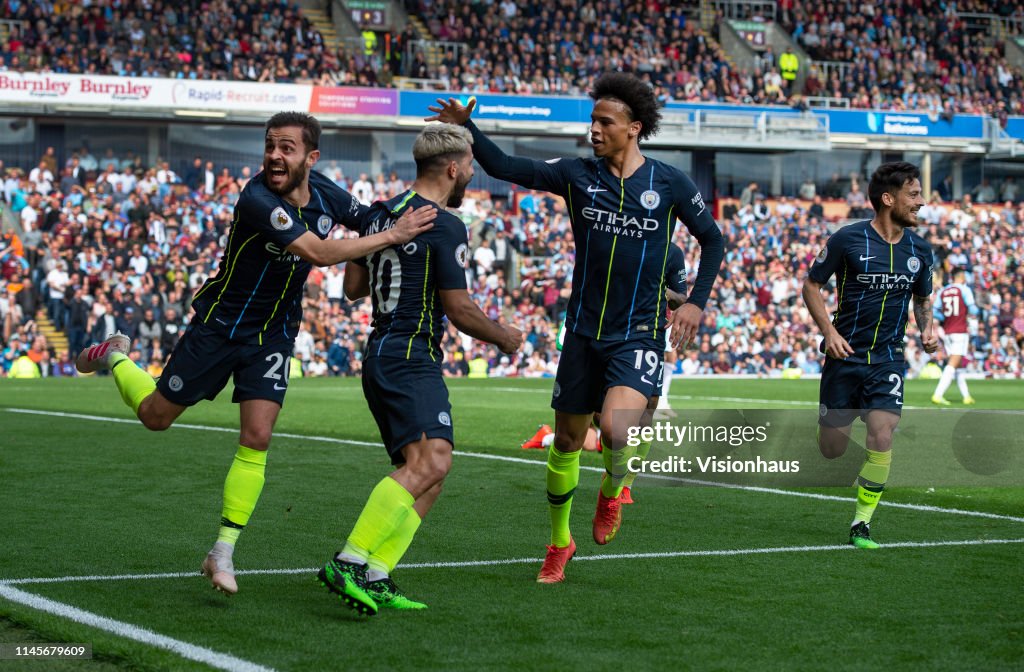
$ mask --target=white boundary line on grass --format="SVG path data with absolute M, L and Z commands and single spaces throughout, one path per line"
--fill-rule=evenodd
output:
M 603 554 L 573 557 L 577 561 L 591 561 L 633 559 L 712 557 L 857 550 L 848 545 L 832 545 L 729 549 L 610 554 Z M 50 578 L 46 577 L 0 580 L 0 596 L 8 585 L 51 584 L 76 582 L 197 578 L 201 575 L 197 572 L 167 572 L 169 573 L 70 576 Z M 879 550 L 1015 544 L 1024 544 L 1024 538 L 1010 539 L 985 539 L 911 542 L 896 542 L 884 544 Z M 460 568 L 541 563 L 541 557 L 487 560 L 459 561 L 447 561 L 401 564 L 401 569 Z M 235 575 L 277 575 L 314 574 L 319 568 L 295 568 L 291 569 L 272 569 L 238 570 Z
M 700 396 L 676 394 L 670 394 L 668 398 L 672 400 L 725 402 L 736 403 L 748 403 L 762 405 L 781 405 L 807 407 L 818 407 L 820 402 L 801 400 L 787 400 L 717 396 Z M 495 391 L 519 393 L 542 393 L 550 396 L 552 390 L 539 388 L 495 387 L 466 385 L 466 386 L 451 387 L 449 392 L 468 391 Z M 1008 409 L 971 409 L 963 408 L 964 411 L 980 412 L 998 414 L 1020 415 L 1024 414 L 1024 410 Z M 903 410 L 938 410 L 937 406 L 920 406 L 904 405 Z M 705 410 L 722 410 L 720 409 L 701 409 Z
M 165 636 L 141 627 L 112 619 L 43 597 L 34 595 L 0 582 L 0 596 L 19 604 L 142 643 L 170 651 L 184 658 L 203 663 L 212 667 L 230 672 L 273 672 L 273 668 L 262 666 L 236 657 Z
M 141 627 L 112 619 L 18 589 L 14 585 L 73 582 L 197 577 L 194 572 L 135 575 L 89 576 L 0 580 L 0 595 L 10 601 L 165 650 L 228 672 L 275 672 L 271 669 L 233 656 L 171 638 Z M 853 547 L 842 545 L 788 547 L 593 555 L 575 557 L 578 561 L 659 558 L 740 556 L 745 555 L 849 550 Z M 658 475 L 647 475 L 652 478 L 717 486 L 770 494 L 800 496 L 823 500 L 849 502 L 848 498 L 767 488 L 722 484 Z M 407 569 L 422 568 L 453 568 L 537 563 L 538 557 L 496 560 L 414 563 L 402 566 Z M 888 544 L 882 548 L 917 548 L 1024 543 L 1024 539 L 993 539 L 934 542 L 899 542 Z M 1002 519 L 1024 522 L 1024 518 L 922 505 L 887 503 L 892 507 Z M 69 413 L 7 408 L 9 412 L 128 424 L 136 424 L 135 420 Z M 376 446 L 380 444 L 372 442 L 278 432 L 277 437 L 364 446 Z M 457 455 L 543 466 L 543 461 L 513 457 L 456 451 Z M 267 574 L 271 575 L 313 573 L 315 568 L 306 569 L 242 570 L 239 575 Z M 174 426 L 184 429 L 235 433 L 235 429 L 182 423 Z M 756 401 L 725 397 L 713 399 L 719 401 Z M 592 471 L 602 471 L 594 467 L 582 467 Z
M 827 501 L 850 503 L 852 498 L 833 495 L 792 491 L 776 488 L 731 484 L 658 474 L 643 474 L 642 479 L 654 479 L 699 486 L 718 487 L 767 494 L 798 497 Z M 910 510 L 1002 520 L 1024 523 L 1024 517 L 927 505 L 892 502 L 886 501 L 885 508 L 897 508 Z M 8 412 L 126 424 L 141 426 L 137 420 L 31 409 L 5 408 Z M 276 437 L 373 447 L 380 447 L 381 443 L 320 436 L 275 432 Z M 456 450 L 453 455 L 543 466 L 546 461 Z M 221 432 L 237 433 L 238 429 L 181 423 L 172 425 L 177 428 Z M 603 468 L 581 466 L 581 470 L 603 472 Z

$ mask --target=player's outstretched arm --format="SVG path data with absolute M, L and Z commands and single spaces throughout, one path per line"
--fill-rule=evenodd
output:
M 472 96 L 465 107 L 454 98 L 443 99 L 438 97 L 436 105 L 427 108 L 436 114 L 425 118 L 426 121 L 437 121 L 465 126 L 471 133 L 473 138 L 473 156 L 488 175 L 502 179 L 530 189 L 541 189 L 558 193 L 562 180 L 553 178 L 549 173 L 558 174 L 557 168 L 547 163 L 526 158 L 507 155 L 477 127 L 470 120 L 470 116 L 476 104 L 476 99 Z
M 490 320 L 483 313 L 472 301 L 465 289 L 439 290 L 445 314 L 459 330 L 476 339 L 495 344 L 504 354 L 512 354 L 522 346 L 524 335 L 517 328 Z
M 369 276 L 369 272 L 367 268 L 353 262 L 346 265 L 345 269 L 344 282 L 343 287 L 346 298 L 353 301 L 366 297 L 370 294 Z
M 328 266 L 366 256 L 386 247 L 397 244 L 404 244 L 416 236 L 432 228 L 433 222 L 437 215 L 437 209 L 433 206 L 423 206 L 411 211 L 406 211 L 393 227 L 379 233 L 354 239 L 334 239 L 322 240 L 310 232 L 304 233 L 286 248 L 290 252 L 317 266 Z
M 929 354 L 936 352 L 939 344 L 934 320 L 932 318 L 932 301 L 930 296 L 923 297 L 914 295 L 913 298 L 915 321 L 921 333 L 923 350 Z
M 804 281 L 802 292 L 802 297 L 812 318 L 823 335 L 825 342 L 825 351 L 827 355 L 836 359 L 844 359 L 854 354 L 854 351 L 847 341 L 841 336 L 829 320 L 827 308 L 821 292 L 823 284 L 815 281 L 808 277 Z

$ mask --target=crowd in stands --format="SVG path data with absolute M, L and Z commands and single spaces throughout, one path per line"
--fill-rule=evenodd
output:
M 0 69 L 182 78 L 393 87 L 395 76 L 429 79 L 445 90 L 546 95 L 585 95 L 595 75 L 606 70 L 633 71 L 650 82 L 662 100 L 799 105 L 804 96 L 827 96 L 847 99 L 852 107 L 922 111 L 947 118 L 957 113 L 986 113 L 1001 119 L 1024 112 L 1020 91 L 1022 72 L 1008 63 L 1004 44 L 979 33 L 982 25 L 965 21 L 959 13 L 972 12 L 1006 15 L 1024 27 L 1024 9 L 1020 2 L 974 0 L 936 6 L 916 0 L 813 2 L 778 1 L 777 20 L 811 59 L 842 64 L 827 70 L 805 63 L 802 89 L 781 74 L 780 55 L 767 48 L 752 69 L 737 69 L 715 39 L 725 20 L 719 15 L 708 35 L 694 18 L 693 8 L 658 1 L 568 0 L 460 2 L 456 0 L 405 0 L 407 10 L 425 20 L 431 35 L 418 35 L 411 24 L 358 45 L 327 49 L 321 35 L 288 0 L 253 0 L 234 6 L 225 0 L 79 3 L 68 0 L 2 0 L 3 17 L 22 23 L 0 47 Z M 443 49 L 440 62 L 429 64 L 420 50 L 405 51 L 413 41 L 423 38 L 462 45 Z
M 214 270 L 231 221 L 233 206 L 252 171 L 230 174 L 199 157 L 176 172 L 166 161 L 144 168 L 135 156 L 117 157 L 107 151 L 99 161 L 84 147 L 58 166 L 56 152 L 49 149 L 32 169 L 0 166 L 5 205 L 19 218 L 21 233 L 6 232 L 0 245 L 3 296 L 0 302 L 0 371 L 4 375 L 74 375 L 73 357 L 80 348 L 117 330 L 133 338 L 132 358 L 155 377 L 188 321 L 190 297 Z M 798 296 L 803 276 L 830 231 L 816 192 L 812 202 L 781 196 L 770 204 L 752 183 L 741 196 L 741 205 L 719 218 L 728 246 L 721 276 L 699 331 L 698 346 L 683 356 L 677 368 L 686 375 L 738 373 L 777 377 L 787 370 L 810 374 L 820 371 L 819 335 Z M 468 273 L 472 296 L 489 317 L 517 324 L 528 337 L 523 352 L 510 358 L 447 327 L 444 370 L 451 377 L 486 371 L 489 376 L 553 376 L 557 362 L 556 335 L 568 302 L 574 255 L 569 217 L 560 199 L 527 192 L 513 208 L 483 192 L 471 192 L 460 211 L 472 238 Z M 1005 202 L 980 203 L 969 195 L 954 203 L 935 198 L 921 211 L 922 229 L 938 256 L 937 283 L 954 267 L 968 267 L 980 310 L 972 341 L 971 370 L 993 375 L 1021 375 L 1024 343 L 1024 205 L 1012 179 L 998 185 Z M 296 369 L 304 375 L 356 375 L 371 319 L 369 301 L 347 302 L 342 293 L 343 268 L 313 269 L 306 287 L 305 315 L 295 347 Z M 347 178 L 332 162 L 321 163 L 326 175 L 367 202 L 400 194 L 406 185 L 396 174 Z M 67 337 L 69 347 L 56 352 L 42 333 L 37 315 L 42 315 Z M 912 371 L 919 372 L 929 360 L 912 336 L 905 351 Z M 675 240 L 683 247 L 691 275 L 700 253 L 682 227 Z M 989 196 L 996 188 L 987 184 L 974 191 Z M 809 196 L 813 181 L 792 196 Z
M 312 81 L 336 66 L 331 53 L 324 49 L 322 37 L 299 12 L 297 5 L 286 0 L 254 0 L 234 4 L 224 0 L 190 0 L 143 2 L 74 2 L 70 0 L 2 0 L 2 18 L 22 22 L 0 54 L 0 69 L 140 77 L 165 77 L 187 79 L 227 79 L 272 82 Z
M 825 82 L 816 71 L 805 84 L 805 94 L 848 98 L 854 108 L 928 111 L 936 114 L 985 113 L 1005 119 L 1007 114 L 1021 114 L 1023 102 L 1020 95 L 1021 71 L 1007 63 L 1004 43 L 990 43 L 985 34 L 990 26 L 961 18 L 961 13 L 997 14 L 1017 20 L 1018 31 L 1024 24 L 1024 8 L 1020 2 L 993 2 L 923 3 L 916 0 L 895 0 L 882 4 L 849 0 L 843 2 L 779 3 L 787 6 L 780 16 L 782 24 L 801 48 L 814 60 L 838 62 L 848 65 L 842 75 L 837 68 Z

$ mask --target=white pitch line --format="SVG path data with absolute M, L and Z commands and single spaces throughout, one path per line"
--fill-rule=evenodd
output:
M 792 405 L 806 406 L 818 406 L 818 402 L 794 400 L 782 400 L 711 396 L 698 396 L 670 394 L 668 399 L 701 401 L 703 400 L 712 401 L 746 403 Z M 551 396 L 551 389 L 506 387 L 472 386 L 452 386 L 449 392 L 468 391 L 486 391 L 541 394 Z
M 846 544 L 842 545 L 829 545 L 707 550 L 675 551 L 574 556 L 574 560 L 581 561 L 736 556 L 768 554 L 857 550 Z M 46 577 L 0 580 L 0 589 L 6 585 L 53 584 L 77 582 L 193 578 L 201 577 L 197 572 L 172 572 L 147 574 L 92 575 L 55 577 Z M 401 569 L 461 568 L 541 563 L 543 559 L 538 557 L 486 560 L 458 561 L 446 561 L 400 564 Z M 897 549 L 1018 544 L 1024 543 L 1024 538 L 1010 539 L 986 539 L 909 542 L 893 542 L 882 545 L 880 549 Z M 236 576 L 314 574 L 319 568 L 306 568 L 238 570 Z
M 227 672 L 274 672 L 272 668 L 265 667 L 236 657 L 165 636 L 135 625 L 112 619 L 59 602 L 29 593 L 0 582 L 0 596 L 13 602 L 132 640 L 169 651 L 187 659 L 199 662 Z
M 643 474 L 642 479 L 654 479 L 698 486 L 715 487 L 767 494 L 849 503 L 855 499 L 849 497 L 792 491 L 782 489 L 724 483 L 674 476 L 655 474 Z M 1024 523 L 1024 517 L 927 505 L 885 501 L 885 507 L 1002 520 Z M 109 422 L 139 425 L 137 420 L 28 409 L 7 408 L 8 412 L 80 419 L 92 421 Z M 380 447 L 380 443 L 320 436 L 275 432 L 274 436 L 302 440 L 363 446 Z M 454 450 L 453 454 L 458 456 L 543 466 L 547 466 L 545 461 L 482 453 Z M 211 431 L 236 433 L 237 430 L 222 427 L 187 424 L 173 424 L 173 427 L 203 431 Z M 603 473 L 604 468 L 581 466 L 581 470 Z

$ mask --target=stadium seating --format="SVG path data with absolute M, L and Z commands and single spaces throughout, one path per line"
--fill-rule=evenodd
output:
M 400 45 L 422 36 L 458 44 L 413 59 L 332 48 L 296 6 L 282 0 L 251 2 L 244 11 L 224 0 L 153 5 L 136 2 L 88 5 L 58 0 L 49 14 L 40 3 L 4 0 L 5 33 L 0 36 L 0 69 L 336 84 L 390 85 L 383 62 L 397 75 L 435 80 L 448 88 L 521 94 L 584 94 L 596 74 L 611 69 L 630 70 L 649 80 L 661 99 L 759 104 L 792 102 L 771 57 L 751 69 L 737 68 L 716 40 L 722 22 L 710 22 L 708 31 L 675 3 L 474 2 L 406 0 L 405 6 L 430 35 L 417 35 L 412 25 L 392 38 Z M 81 157 L 73 165 L 57 166 L 55 158 L 1 168 L 4 200 L 21 220 L 25 234 L 0 241 L 0 269 L 10 294 L 0 301 L 4 371 L 19 349 L 31 349 L 48 374 L 57 372 L 77 346 L 111 324 L 143 333 L 135 356 L 157 371 L 187 319 L 189 297 L 213 269 L 204 261 L 217 256 L 245 175 L 219 165 L 213 194 L 198 188 L 197 167 L 142 166 L 137 156 Z M 813 59 L 833 63 L 828 78 L 811 80 L 821 93 L 847 98 L 853 107 L 927 110 L 936 114 L 983 111 L 999 118 L 1022 111 L 1019 71 L 1007 64 L 1005 46 L 979 35 L 979 25 L 947 10 L 937 14 L 918 1 L 896 0 L 888 3 L 780 3 L 779 22 Z M 779 375 L 783 370 L 815 372 L 818 360 L 816 331 L 796 296 L 795 275 L 811 261 L 833 220 L 859 214 L 844 191 L 821 203 L 718 199 L 719 219 L 729 249 L 723 278 L 701 328 L 699 348 L 679 366 L 686 372 Z M 488 315 L 517 321 L 525 327 L 529 342 L 522 357 L 503 365 L 498 353 L 451 332 L 446 373 L 461 376 L 478 353 L 489 360 L 493 374 L 551 376 L 557 356 L 553 338 L 567 301 L 574 255 L 567 218 L 552 199 L 535 197 L 531 208 L 506 207 L 479 192 L 465 208 L 473 235 L 473 293 Z M 931 212 L 929 237 L 940 258 L 972 266 L 981 309 L 973 370 L 1020 374 L 1023 339 L 1020 222 L 1024 220 L 1017 187 L 1002 184 L 996 202 L 980 184 L 972 202 L 937 204 Z M 368 329 L 368 305 L 345 303 L 336 271 L 311 273 L 307 316 L 296 352 L 316 372 L 359 373 L 358 345 Z M 346 177 L 333 163 L 322 169 L 341 186 L 374 199 L 392 197 L 405 187 L 397 175 Z M 1020 22 L 1024 3 L 974 1 L 959 11 L 1000 13 Z M 757 116 L 708 114 L 704 124 L 757 127 Z M 808 120 L 794 116 L 770 119 L 795 131 Z M 907 351 L 913 369 L 923 366 L 923 354 L 912 344 Z M 495 254 L 477 252 L 485 239 Z
M 116 7 L 59 2 L 47 17 L 39 4 L 7 0 L 3 17 L 21 26 L 0 41 L 0 69 L 183 78 L 318 83 L 328 85 L 394 86 L 397 75 L 455 90 L 578 96 L 586 92 L 595 75 L 606 70 L 632 71 L 651 82 L 662 100 L 721 102 L 745 104 L 797 104 L 797 95 L 830 96 L 848 101 L 850 107 L 926 111 L 936 115 L 984 112 L 1001 119 L 1024 111 L 1019 89 L 1022 73 L 1007 60 L 1005 43 L 1024 22 L 1022 3 L 978 0 L 968 8 L 953 3 L 937 15 L 920 2 L 898 0 L 876 9 L 875 3 L 785 3 L 777 21 L 813 61 L 804 89 L 795 91 L 780 77 L 775 57 L 759 59 L 755 68 L 738 68 L 716 40 L 721 22 L 704 31 L 690 9 L 661 3 L 584 3 L 574 12 L 555 0 L 529 3 L 461 3 L 451 0 L 405 3 L 415 22 L 404 30 L 383 37 L 368 51 L 326 39 L 296 7 L 283 0 L 263 0 L 239 15 L 225 0 L 209 3 L 190 0 L 154 12 L 143 3 L 125 2 Z M 403 46 L 418 38 L 432 38 L 450 45 L 406 59 Z M 968 9 L 972 16 L 1005 16 L 1004 23 L 987 23 L 960 17 Z M 415 23 L 430 34 L 416 34 Z
M 113 326 L 137 338 L 132 356 L 156 376 L 187 321 L 190 296 L 213 270 L 204 260 L 219 258 L 236 199 L 247 178 L 222 171 L 214 194 L 190 187 L 164 165 L 139 170 L 131 195 L 98 181 L 89 191 L 65 176 L 44 199 L 24 169 L 9 168 L 3 197 L 21 219 L 25 234 L 0 240 L 0 269 L 7 292 L 0 306 L 2 337 L 0 372 L 6 372 L 20 351 L 27 351 L 47 375 L 75 375 L 70 362 L 76 347 L 103 336 Z M 726 239 L 727 255 L 719 284 L 699 330 L 698 347 L 677 365 L 686 374 L 741 374 L 782 377 L 784 371 L 814 374 L 819 368 L 818 333 L 798 296 L 800 278 L 837 220 L 846 215 L 844 202 L 751 198 L 752 205 L 720 199 L 718 218 Z M 449 328 L 445 366 L 447 376 L 467 375 L 469 361 L 480 356 L 488 361 L 490 376 L 552 376 L 558 359 L 554 339 L 567 304 L 574 256 L 568 221 L 560 204 L 538 193 L 511 210 L 485 192 L 469 192 L 463 211 L 471 225 L 471 293 L 487 315 L 519 324 L 528 338 L 523 353 L 511 361 Z M 1018 222 L 1024 221 L 1024 204 L 976 205 L 968 198 L 963 203 L 932 203 L 921 214 L 929 226 L 923 230 L 938 256 L 937 281 L 954 265 L 969 265 L 980 310 L 971 370 L 998 375 L 1021 375 L 1024 340 L 1024 280 L 1020 274 L 1024 244 Z M 358 375 L 358 350 L 369 329 L 369 302 L 349 303 L 342 298 L 340 269 L 314 269 L 309 278 L 303 321 L 295 351 L 310 375 Z M 366 178 L 376 198 L 385 198 L 405 188 L 397 175 Z M 918 371 L 929 361 L 911 337 L 906 354 L 912 371 Z M 681 230 L 676 237 L 692 264 L 698 256 L 691 239 Z M 349 189 L 354 186 L 333 168 L 327 175 Z

